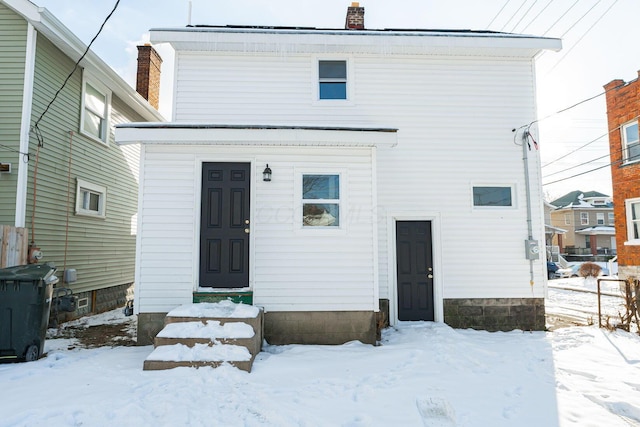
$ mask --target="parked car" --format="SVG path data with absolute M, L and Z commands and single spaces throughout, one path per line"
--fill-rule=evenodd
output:
M 555 275 L 559 278 L 580 277 L 579 270 L 583 263 L 578 263 L 569 266 L 566 268 L 561 268 L 556 271 Z M 608 268 L 601 265 L 600 264 L 601 270 L 600 276 L 608 276 L 609 272 Z

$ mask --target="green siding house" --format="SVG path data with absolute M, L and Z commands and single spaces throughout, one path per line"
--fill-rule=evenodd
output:
M 0 225 L 25 228 L 30 249 L 38 248 L 41 254 L 40 262 L 51 262 L 58 268 L 59 286 L 71 288 L 79 301 L 75 316 L 91 312 L 100 312 L 123 305 L 127 292 L 134 282 L 137 215 L 139 148 L 135 146 L 119 147 L 114 142 L 114 126 L 121 123 L 147 121 L 165 121 L 158 111 L 90 50 L 72 74 L 72 71 L 87 47 L 49 12 L 26 0 L 0 0 Z

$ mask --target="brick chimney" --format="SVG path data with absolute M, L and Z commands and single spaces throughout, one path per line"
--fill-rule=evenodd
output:
M 352 2 L 350 7 L 348 7 L 347 12 L 345 24 L 345 29 L 354 30 L 365 30 L 364 21 L 364 7 L 360 7 L 359 2 Z
M 159 105 L 160 79 L 161 67 L 162 59 L 154 48 L 148 43 L 143 46 L 138 46 L 138 62 L 136 84 L 136 91 L 150 103 L 154 108 L 158 109 Z

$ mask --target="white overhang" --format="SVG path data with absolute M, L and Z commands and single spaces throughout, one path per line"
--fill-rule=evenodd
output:
M 274 146 L 334 146 L 357 147 L 393 147 L 397 145 L 397 129 L 385 128 L 362 128 L 298 126 L 225 125 L 178 123 L 130 123 L 117 125 L 115 131 L 115 142 L 120 145 L 137 144 L 154 144 L 177 145 L 185 144 L 218 145 L 251 145 Z
M 300 29 L 236 27 L 187 27 L 185 28 L 160 28 L 151 30 L 151 43 L 170 43 L 176 50 L 193 51 L 245 52 L 253 54 L 263 52 L 276 52 L 282 54 L 313 53 L 330 54 L 334 53 L 419 55 L 423 54 L 438 55 L 524 57 L 531 58 L 543 50 L 561 50 L 561 39 L 484 31 L 452 30 L 365 30 L 359 31 L 345 30 Z

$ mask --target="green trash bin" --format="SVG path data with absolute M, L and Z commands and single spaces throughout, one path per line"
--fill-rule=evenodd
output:
M 42 356 L 51 305 L 53 287 L 59 279 L 54 275 L 56 268 L 47 264 L 31 264 L 26 265 L 0 269 L 0 362 L 21 361 L 31 361 L 36 360 Z

